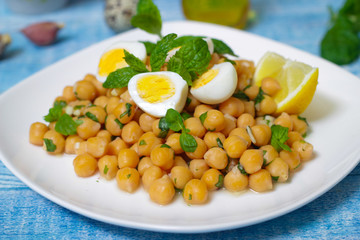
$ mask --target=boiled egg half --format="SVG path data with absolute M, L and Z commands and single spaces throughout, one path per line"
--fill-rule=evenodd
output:
M 193 82 L 193 85 L 190 90 L 191 94 L 200 101 L 207 104 L 217 104 L 223 102 L 233 95 L 237 85 L 237 74 L 235 69 L 233 65 L 229 62 L 223 62 L 215 65 L 210 69 Z
M 188 93 L 188 88 L 187 84 L 179 74 L 167 71 L 162 71 L 160 72 L 151 72 L 138 74 L 131 78 L 128 84 L 128 90 L 130 95 L 137 106 L 147 113 L 155 117 L 163 117 L 169 108 L 173 108 L 179 112 L 181 112 L 185 105 Z
M 124 59 L 125 55 L 124 50 L 129 52 L 144 62 L 145 62 L 147 54 L 146 53 L 146 49 L 143 43 L 138 42 L 122 41 L 116 43 L 112 45 L 107 49 L 104 52 L 100 58 L 97 75 L 100 81 L 104 81 L 110 73 L 120 68 L 127 67 L 128 65 Z

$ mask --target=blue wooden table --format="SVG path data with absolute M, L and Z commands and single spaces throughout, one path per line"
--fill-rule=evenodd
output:
M 0 161 L 0 239 L 16 239 L 20 238 L 31 239 L 47 238 L 56 239 L 180 239 L 256 239 L 260 238 L 273 239 L 360 239 L 360 169 L 359 165 L 344 179 L 327 193 L 302 208 L 285 215 L 269 221 L 248 227 L 215 233 L 186 235 L 178 234 L 157 233 L 114 226 L 93 220 L 72 212 L 44 198 L 30 189 L 13 175 Z M 57 61 L 85 47 L 114 35 L 112 31 L 106 26 L 103 16 L 104 2 L 100 0 L 71 0 L 67 7 L 55 12 L 38 15 L 20 15 L 12 13 L 7 7 L 4 0 L 0 0 L 0 33 L 9 32 L 13 39 L 13 43 L 0 63 L 0 94 L 32 74 Z M 336 10 L 340 7 L 343 1 L 337 0 L 252 0 L 252 8 L 258 16 L 247 31 L 288 44 L 319 56 L 319 43 L 329 23 L 329 15 L 327 7 L 332 5 Z M 23 37 L 19 30 L 28 24 L 46 20 L 64 22 L 67 26 L 60 32 L 58 42 L 54 45 L 46 47 L 36 47 Z M 160 9 L 163 19 L 167 21 L 184 19 L 182 12 L 180 0 L 154 0 Z M 343 68 L 360 77 L 360 60 Z

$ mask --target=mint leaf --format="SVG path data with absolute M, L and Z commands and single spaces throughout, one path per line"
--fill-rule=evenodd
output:
M 148 41 L 140 41 L 145 45 L 146 51 L 148 56 L 150 56 L 152 52 L 156 45 L 155 43 Z
M 195 39 L 200 38 L 200 39 L 205 38 L 204 36 L 200 36 L 184 35 L 186 36 L 182 36 L 175 39 L 173 43 L 173 48 L 174 48 L 184 45 L 186 42 L 191 41 Z
M 124 58 L 127 64 L 134 70 L 140 73 L 147 72 L 149 72 L 147 68 L 146 67 L 145 63 L 143 62 L 138 58 L 124 49 L 125 56 Z
M 50 107 L 49 112 L 45 117 L 44 115 L 44 120 L 48 122 L 53 122 L 58 120 L 61 116 L 63 112 L 63 108 L 68 104 L 64 101 L 55 101 L 53 108 L 51 108 Z
M 54 152 L 55 151 L 57 147 L 56 146 L 53 142 L 52 139 L 48 139 L 44 138 L 43 140 L 46 147 L 46 151 L 50 152 Z
M 271 139 L 271 144 L 278 152 L 282 150 L 283 149 L 291 152 L 291 150 L 289 146 L 284 143 L 289 139 L 288 134 L 288 130 L 290 130 L 286 127 L 282 127 L 281 125 L 275 125 L 275 124 L 271 126 L 271 134 L 272 132 Z
M 125 87 L 129 84 L 128 83 L 133 76 L 139 73 L 130 67 L 125 67 L 123 68 L 117 69 L 117 70 L 109 74 L 106 80 L 103 84 L 103 87 L 106 88 L 120 88 Z
M 185 67 L 184 61 L 182 57 L 183 56 L 177 55 L 175 53 L 175 55 L 171 57 L 169 61 L 167 66 L 167 70 L 170 71 L 177 73 L 186 81 L 189 86 L 192 86 L 192 77 L 188 71 Z
M 194 137 L 191 135 L 183 131 L 180 136 L 180 140 L 179 138 L 181 148 L 186 152 L 193 152 L 195 151 L 197 147 L 197 143 Z
M 170 129 L 168 124 L 165 118 L 166 117 L 161 117 L 163 118 L 160 118 L 158 126 L 161 131 L 160 132 L 158 136 L 158 137 L 162 138 L 166 138 L 167 135 Z
M 185 128 L 182 117 L 181 117 L 180 113 L 173 109 L 168 109 L 165 116 L 165 119 L 167 123 L 169 128 L 174 131 L 177 132 L 181 130 L 185 129 Z
M 161 38 L 161 34 L 162 22 L 160 12 L 156 5 L 150 0 L 141 0 L 138 2 L 137 9 L 137 14 L 131 18 L 131 24 L 135 27 L 137 27 L 151 34 L 156 34 Z
M 212 41 L 214 45 L 214 52 L 220 54 L 220 55 L 227 54 L 237 57 L 237 56 L 229 46 L 222 41 L 217 39 L 212 38 Z
M 73 135 L 77 133 L 77 127 L 82 124 L 82 121 L 80 120 L 74 121 L 72 118 L 72 117 L 65 113 L 59 118 L 55 125 L 55 130 L 59 133 L 66 136 L 69 135 Z
M 179 115 L 181 115 L 184 121 L 189 118 L 192 117 L 189 113 L 185 112 L 183 112 Z
M 151 54 L 150 59 L 151 70 L 154 72 L 156 71 L 160 71 L 161 68 L 165 62 L 167 56 L 169 51 L 172 49 L 173 40 L 177 37 L 177 35 L 173 33 L 166 35 L 164 38 L 157 42 L 157 43 Z

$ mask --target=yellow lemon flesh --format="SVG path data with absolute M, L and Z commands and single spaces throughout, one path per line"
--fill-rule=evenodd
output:
M 256 68 L 254 76 L 254 83 L 259 86 L 261 86 L 261 81 L 266 77 L 271 77 L 277 80 L 281 86 L 281 90 L 273 96 L 274 99 L 278 107 L 276 113 L 286 112 L 290 114 L 300 114 L 306 109 L 311 102 L 315 92 L 318 81 L 318 68 L 314 68 L 304 63 L 290 60 L 272 52 L 267 52 L 260 60 Z
M 137 85 L 137 90 L 139 94 L 140 97 L 145 101 L 151 103 L 157 103 L 162 102 L 168 99 L 174 95 L 175 93 L 175 87 L 170 78 L 165 75 L 148 75 L 138 80 Z

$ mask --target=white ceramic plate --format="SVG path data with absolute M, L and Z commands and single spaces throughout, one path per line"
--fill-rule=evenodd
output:
M 234 29 L 207 24 L 192 22 L 172 22 L 164 24 L 163 33 L 175 32 L 179 35 L 205 35 L 221 39 L 230 45 L 237 54 L 246 59 L 257 61 L 267 51 L 273 51 L 288 57 L 319 67 L 320 71 L 318 88 L 312 103 L 303 115 L 309 120 L 312 130 L 307 139 L 315 148 L 315 158 L 306 164 L 294 175 L 289 183 L 277 184 L 273 192 L 257 194 L 250 191 L 236 196 L 223 190 L 211 195 L 209 203 L 202 206 L 187 206 L 179 196 L 171 205 L 159 206 L 151 202 L 148 196 L 142 189 L 133 194 L 127 194 L 117 189 L 115 181 L 106 182 L 97 175 L 86 179 L 78 178 L 73 171 L 72 162 L 73 156 L 49 156 L 41 148 L 28 143 L 28 131 L 31 123 L 42 120 L 42 116 L 46 115 L 54 98 L 61 94 L 64 86 L 71 85 L 88 73 L 94 73 L 101 53 L 110 44 L 118 40 L 155 40 L 155 38 L 139 30 L 132 30 L 97 44 L 75 54 L 33 75 L 0 96 L 0 133 L 0 158 L 15 175 L 35 191 L 54 202 L 77 213 L 105 222 L 128 227 L 165 232 L 207 232 L 241 227 L 261 222 L 282 215 L 298 208 L 320 196 L 340 181 L 358 164 L 360 157 L 360 110 L 360 99 L 358 91 L 360 87 L 360 79 L 329 62 L 293 48 L 267 39 Z

